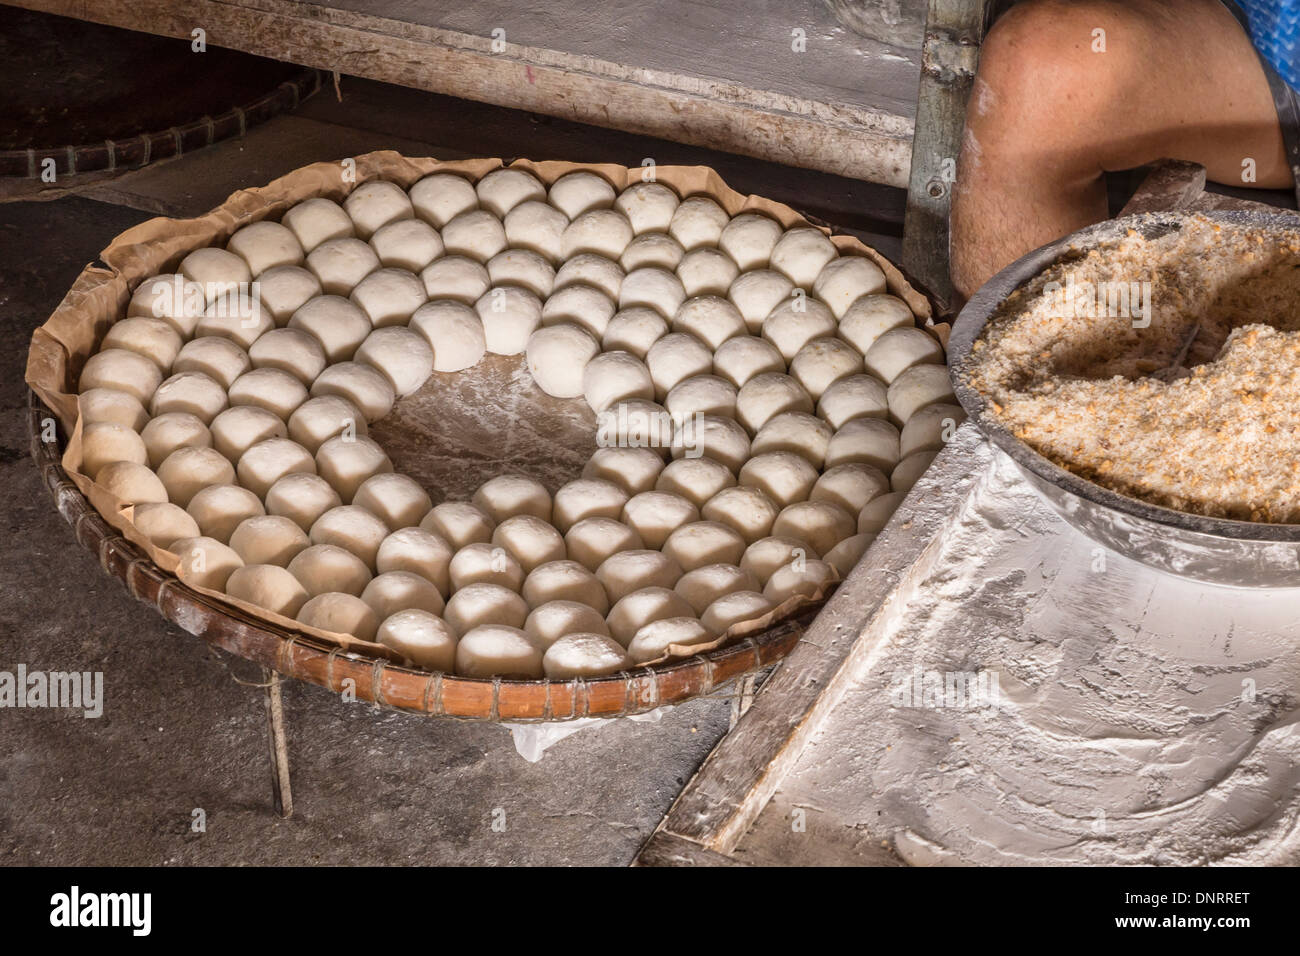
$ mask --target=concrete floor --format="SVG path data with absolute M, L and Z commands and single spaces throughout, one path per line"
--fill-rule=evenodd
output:
M 259 184 L 305 163 L 386 147 L 426 155 L 498 155 L 534 141 L 538 158 L 711 163 L 735 185 L 833 214 L 865 233 L 896 231 L 894 191 L 669 144 L 345 79 L 342 104 L 329 92 L 238 140 L 78 190 L 48 190 L 49 201 L 0 202 L 0 522 L 9 539 L 0 559 L 0 671 L 102 671 L 106 706 L 99 720 L 60 710 L 0 709 L 0 864 L 626 864 L 728 725 L 729 702 L 719 697 L 677 706 L 658 723 L 619 721 L 583 731 L 554 745 L 537 764 L 524 761 L 501 726 L 422 718 L 346 703 L 314 686 L 289 682 L 285 695 L 296 814 L 286 822 L 272 813 L 262 691 L 236 683 L 260 678 L 251 665 L 219 654 L 129 597 L 78 544 L 55 510 L 27 453 L 23 369 L 31 330 L 43 322 L 83 267 L 120 231 L 154 214 L 191 215 L 204 211 L 241 186 Z M 896 236 L 875 234 L 873 241 L 895 254 Z M 206 833 L 190 829 L 197 808 L 206 814 Z

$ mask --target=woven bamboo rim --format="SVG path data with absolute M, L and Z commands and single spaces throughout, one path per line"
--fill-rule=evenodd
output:
M 236 106 L 215 117 L 208 116 L 165 130 L 143 133 L 125 140 L 52 148 L 0 151 L 0 177 L 36 179 L 41 176 L 43 163 L 52 159 L 58 176 L 107 170 L 139 168 L 161 159 L 177 157 L 245 133 L 249 129 L 285 112 L 292 112 L 301 103 L 319 91 L 322 85 L 321 72 L 315 69 L 306 69 L 273 90 L 242 106 Z
M 104 570 L 123 583 L 131 596 L 154 607 L 164 618 L 215 646 L 285 675 L 388 708 L 437 716 L 498 721 L 550 721 L 631 715 L 708 694 L 745 674 L 774 664 L 792 650 L 821 603 L 806 606 L 794 617 L 759 634 L 690 658 L 594 679 L 573 681 L 474 679 L 417 670 L 365 655 L 280 627 L 196 591 L 161 569 L 103 518 L 68 477 L 60 464 L 65 446 L 53 413 L 29 390 L 28 425 L 31 454 L 61 515 L 72 526 L 77 542 L 95 554 Z M 54 441 L 42 440 L 53 425 Z

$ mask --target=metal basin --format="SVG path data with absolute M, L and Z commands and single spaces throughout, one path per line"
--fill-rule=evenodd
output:
M 1225 586 L 1265 588 L 1300 587 L 1300 525 L 1256 523 L 1190 514 L 1155 505 L 1114 492 L 1063 469 L 1014 436 L 989 415 L 986 398 L 968 384 L 972 346 L 986 324 L 1013 291 L 1065 257 L 1117 242 L 1131 228 L 1151 239 L 1182 228 L 1190 215 L 1170 213 L 1132 217 L 1100 223 L 1033 251 L 998 273 L 972 297 L 956 319 L 949 341 L 950 372 L 955 394 L 969 417 L 994 446 L 1011 458 L 1038 493 L 1070 524 L 1091 539 L 1124 556 L 1168 573 Z M 1296 215 L 1231 210 L 1194 214 L 1229 225 L 1264 231 L 1297 229 Z

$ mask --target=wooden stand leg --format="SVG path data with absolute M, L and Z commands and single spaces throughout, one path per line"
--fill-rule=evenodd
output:
M 293 811 L 293 804 L 279 673 L 263 667 L 265 690 L 265 703 L 268 721 L 268 734 L 273 800 L 277 814 L 283 818 L 289 818 Z
M 730 727 L 734 728 L 739 720 L 748 710 L 753 702 L 757 678 L 755 674 L 748 674 L 740 679 L 737 684 L 736 693 L 731 702 Z

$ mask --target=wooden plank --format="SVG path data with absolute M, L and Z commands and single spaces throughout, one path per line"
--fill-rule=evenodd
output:
M 949 270 L 949 210 L 968 98 L 973 85 L 980 47 L 994 0 L 930 0 L 922 56 L 922 63 L 904 230 L 903 268 L 950 309 L 955 299 Z
M 964 500 L 980 471 L 969 462 L 986 460 L 989 453 L 975 428 L 969 424 L 962 426 L 860 564 L 831 599 L 800 642 L 755 697 L 754 705 L 712 752 L 669 811 L 658 830 L 719 854 L 729 854 L 765 805 L 820 724 L 847 689 L 851 675 L 876 649 L 870 641 L 860 639 L 875 618 L 890 612 L 898 584 L 907 570 L 926 558 L 954 512 L 954 502 Z
M 196 27 L 205 30 L 207 43 L 301 64 L 751 156 L 895 186 L 906 184 L 912 131 L 911 96 L 919 67 L 903 52 L 845 32 L 817 0 L 700 3 L 676 0 L 670 10 L 629 0 L 599 6 L 574 2 L 562 11 L 521 10 L 507 0 L 467 5 L 416 3 L 405 0 L 185 0 L 5 0 L 10 4 L 173 37 L 189 37 Z M 807 47 L 797 52 L 795 31 L 802 31 Z M 505 31 L 495 50 L 492 32 Z M 605 10 L 604 18 L 589 15 L 596 7 Z
M 711 866 L 717 867 L 745 865 L 727 856 L 708 850 L 689 840 L 657 830 L 642 848 L 632 865 L 644 867 Z

